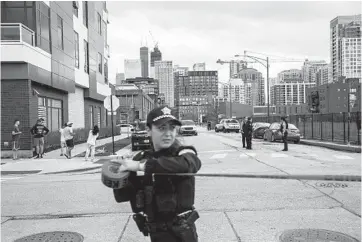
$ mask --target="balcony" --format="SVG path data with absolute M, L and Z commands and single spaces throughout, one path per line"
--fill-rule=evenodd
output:
M 33 31 L 24 25 L 20 23 L 1 23 L 1 44 L 8 43 L 22 43 L 24 42 L 32 46 L 35 46 L 35 35 L 34 31 Z
M 35 32 L 24 25 L 20 23 L 1 23 L 1 62 L 23 62 L 28 63 L 41 68 L 50 72 L 51 70 L 51 55 L 45 51 L 35 46 Z

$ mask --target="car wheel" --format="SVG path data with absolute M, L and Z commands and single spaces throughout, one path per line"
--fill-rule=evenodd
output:
M 239 130 L 236 130 L 236 133 L 239 133 Z
M 263 136 L 263 140 L 266 141 L 267 140 L 266 135 L 265 133 Z
M 300 142 L 300 140 L 298 140 L 293 142 L 296 144 L 299 144 Z
M 198 133 L 195 133 L 195 136 L 198 136 Z
M 226 129 L 224 127 L 223 129 L 223 133 L 226 133 Z

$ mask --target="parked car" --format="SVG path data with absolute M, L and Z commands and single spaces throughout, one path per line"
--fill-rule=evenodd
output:
M 140 121 L 135 127 L 131 137 L 131 143 L 132 151 L 139 150 L 143 150 L 150 149 L 151 147 L 151 141 L 150 136 L 149 136 L 147 131 L 146 130 L 146 121 Z
M 224 119 L 220 121 L 220 124 L 215 127 L 215 132 L 217 132 L 221 131 L 225 133 L 226 132 L 234 132 L 239 133 L 240 131 L 240 126 L 239 122 L 235 119 Z
M 134 131 L 134 126 L 130 124 L 117 124 L 116 126 L 120 128 L 120 133 L 123 134 L 129 132 L 130 132 L 130 133 Z
M 179 134 L 182 135 L 193 135 L 197 136 L 198 134 L 196 127 L 195 122 L 191 120 L 181 120 L 181 124 L 182 124 L 179 130 Z
M 282 140 L 282 134 L 280 131 L 280 123 L 276 122 L 274 123 L 272 123 L 269 128 L 266 129 L 264 135 L 263 139 L 269 141 L 273 142 Z M 300 131 L 296 126 L 292 124 L 288 124 L 288 136 L 287 140 L 289 141 L 293 141 L 295 143 L 299 143 L 300 141 Z
M 254 123 L 253 126 L 253 138 L 263 138 L 264 136 L 264 134 L 265 130 L 269 128 L 270 124 L 268 123 Z

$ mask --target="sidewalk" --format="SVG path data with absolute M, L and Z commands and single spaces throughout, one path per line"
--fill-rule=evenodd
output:
M 317 146 L 331 149 L 336 150 L 353 152 L 357 153 L 361 153 L 361 146 L 355 145 L 347 145 L 329 142 L 324 141 L 312 140 L 301 139 L 300 142 L 300 144 L 306 145 Z
M 8 159 L 1 159 L 1 175 L 16 174 L 32 174 L 36 173 L 41 174 L 60 173 L 81 171 L 85 171 L 99 168 L 103 165 L 96 162 L 103 157 L 97 157 L 93 164 L 91 161 L 86 162 L 83 157 L 73 157 L 84 152 L 87 147 L 87 143 L 77 144 L 72 151 L 73 159 L 68 159 L 64 156 L 60 156 L 60 149 L 54 150 L 44 154 L 44 159 L 35 159 L 33 158 L 16 160 Z M 112 142 L 112 137 L 103 139 L 99 140 L 98 139 L 96 147 Z M 127 138 L 128 134 L 123 134 L 114 137 L 114 142 L 122 139 Z M 124 148 L 120 150 L 128 150 L 128 145 Z M 120 152 L 118 150 L 117 154 Z

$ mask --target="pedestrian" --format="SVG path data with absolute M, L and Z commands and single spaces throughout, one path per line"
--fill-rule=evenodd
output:
M 211 121 L 208 121 L 207 126 L 208 124 L 208 131 L 212 130 L 211 129 Z
M 181 126 L 181 122 L 174 117 L 171 113 L 171 109 L 165 106 L 161 106 L 152 110 L 147 117 L 147 131 L 151 138 L 152 149 L 141 152 L 131 159 L 123 159 L 119 161 L 122 165 L 120 170 L 137 171 L 144 171 L 144 176 L 138 176 L 136 175 L 129 179 L 130 183 L 126 187 L 119 189 L 114 189 L 114 195 L 117 202 L 121 202 L 130 201 L 132 209 L 134 213 L 133 218 L 141 232 L 146 236 L 150 235 L 151 242 L 179 242 L 183 241 L 192 242 L 198 242 L 198 237 L 195 222 L 199 217 L 198 212 L 194 209 L 195 187 L 195 178 L 192 176 L 185 176 L 169 175 L 172 173 L 197 173 L 201 167 L 201 162 L 197 155 L 196 149 L 192 146 L 183 146 L 176 138 L 176 126 Z M 156 173 L 169 173 L 168 175 L 152 175 Z
M 60 135 L 60 140 L 61 152 L 60 156 L 63 156 L 64 154 L 64 150 L 66 150 L 66 144 L 64 134 L 64 129 L 67 125 L 66 123 L 59 129 Z
M 13 160 L 17 160 L 18 158 L 18 151 L 20 148 L 19 142 L 20 136 L 22 133 L 19 128 L 20 122 L 19 120 L 15 120 L 14 123 L 14 125 L 12 133 L 12 146 L 13 156 Z
M 287 139 L 288 135 L 288 123 L 286 119 L 286 115 L 285 117 L 281 117 L 280 130 L 280 131 L 282 134 L 282 138 L 284 145 L 284 149 L 281 151 L 288 151 L 288 143 Z
M 65 156 L 69 159 L 71 159 L 71 152 L 74 147 L 74 135 L 72 125 L 74 124 L 71 122 L 67 122 L 67 126 L 64 129 L 64 136 L 66 144 L 66 152 Z
M 91 162 L 93 162 L 95 157 L 94 158 L 95 154 L 96 139 L 98 138 L 99 134 L 99 128 L 96 124 L 93 129 L 94 130 L 90 130 L 89 133 L 87 141 L 87 148 L 85 158 L 86 161 L 88 161 L 89 153 L 91 154 Z
M 44 120 L 45 119 L 41 118 L 39 119 L 38 119 L 36 124 L 32 127 L 31 131 L 30 131 L 34 138 L 34 144 L 36 147 L 36 151 L 37 155 L 36 158 L 43 158 L 44 148 L 44 136 L 48 134 L 49 133 L 49 129 L 44 125 Z
M 249 118 L 248 116 L 247 121 L 245 125 L 245 130 L 246 136 L 247 148 L 245 148 L 251 150 L 252 148 L 252 120 L 250 116 Z
M 246 148 L 245 144 L 246 140 L 247 130 L 246 125 L 247 121 L 247 117 L 245 117 L 242 122 L 241 129 L 242 140 L 243 148 Z

